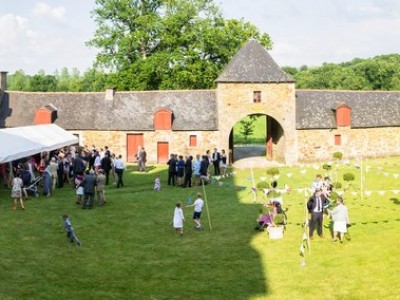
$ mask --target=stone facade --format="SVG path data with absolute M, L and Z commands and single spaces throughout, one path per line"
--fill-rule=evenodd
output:
M 338 151 L 342 153 L 345 158 L 364 157 L 378 157 L 398 155 L 400 148 L 400 127 L 371 128 L 361 129 L 352 129 L 349 127 L 339 127 L 338 129 L 328 130 L 298 130 L 299 162 L 326 161 L 332 160 L 333 153 Z M 341 141 L 341 145 L 335 145 L 335 136 L 340 136 Z
M 266 84 L 258 83 L 254 84 L 232 83 L 219 83 L 217 88 L 218 110 L 218 125 L 220 137 L 219 144 L 224 148 L 229 148 L 229 142 L 228 138 L 233 126 L 243 118 L 249 115 L 258 114 L 264 114 L 273 118 L 282 126 L 284 133 L 284 137 L 276 144 L 274 144 L 274 151 L 275 155 L 272 159 L 294 165 L 297 161 L 297 132 L 295 129 L 296 118 L 295 117 L 295 87 L 294 83 L 272 83 Z M 253 91 L 261 91 L 261 103 L 253 103 Z
M 175 153 L 185 155 L 190 155 L 194 156 L 198 154 L 203 154 L 208 150 L 212 150 L 213 148 L 218 146 L 216 142 L 218 139 L 218 131 L 172 131 L 168 130 L 152 131 L 138 132 L 140 131 L 98 131 L 94 130 L 88 131 L 77 131 L 75 130 L 70 132 L 79 135 L 79 141 L 81 146 L 89 146 L 94 145 L 99 148 L 107 145 L 115 155 L 121 154 L 125 160 L 126 159 L 127 151 L 127 134 L 143 134 L 144 140 L 144 144 L 147 154 L 147 159 L 149 163 L 158 163 L 157 158 L 157 142 L 168 142 L 169 144 L 170 153 Z M 197 146 L 191 147 L 189 144 L 190 135 L 196 135 L 197 139 Z

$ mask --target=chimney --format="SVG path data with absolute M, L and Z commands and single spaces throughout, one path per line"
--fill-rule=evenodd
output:
M 7 90 L 7 73 L 9 73 L 5 71 L 1 71 L 0 74 L 0 90 L 3 92 Z
M 106 89 L 105 96 L 105 100 L 111 100 L 111 102 L 114 98 L 115 90 L 114 88 L 108 88 L 110 89 Z

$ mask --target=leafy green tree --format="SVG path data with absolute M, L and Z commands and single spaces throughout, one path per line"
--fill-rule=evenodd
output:
M 41 91 L 42 92 L 56 91 L 57 89 L 57 80 L 55 76 L 51 75 L 46 75 L 44 71 L 45 70 L 40 70 L 37 74 L 31 77 L 29 83 L 29 91 L 37 92 Z
M 56 74 L 57 82 L 57 90 L 60 91 L 69 91 L 70 79 L 70 75 L 68 70 L 65 66 L 64 68 L 62 68 L 60 73 L 58 74 Z
M 92 92 L 97 91 L 104 91 L 106 88 L 106 75 L 102 71 L 95 68 L 90 68 L 84 72 L 82 80 L 81 81 L 81 87 L 82 91 Z
M 28 90 L 29 86 L 29 78 L 22 70 L 18 70 L 12 75 L 8 76 L 9 80 L 9 82 L 8 89 L 12 91 L 24 91 Z
M 96 65 L 103 67 L 110 71 L 109 83 L 121 90 L 190 89 L 210 88 L 214 85 L 214 81 L 222 69 L 243 44 L 250 38 L 257 38 L 265 47 L 272 47 L 270 37 L 266 34 L 261 34 L 255 26 L 242 20 L 226 20 L 212 0 L 96 0 L 96 7 L 92 13 L 97 26 L 95 35 L 87 44 L 100 49 L 96 61 Z
M 78 69 L 77 68 L 73 68 L 72 71 L 72 73 L 70 77 L 68 90 L 72 92 L 77 92 L 82 91 L 82 87 L 80 73 Z
M 250 118 L 247 119 L 244 119 L 239 122 L 240 124 L 240 130 L 239 132 L 244 136 L 246 144 L 249 136 L 253 134 L 254 130 L 254 119 Z

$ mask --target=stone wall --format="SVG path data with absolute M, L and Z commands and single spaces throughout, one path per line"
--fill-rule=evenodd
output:
M 274 148 L 275 153 L 273 159 L 278 159 L 288 164 L 295 164 L 297 161 L 297 132 L 295 129 L 295 85 L 292 83 L 247 84 L 241 83 L 219 83 L 217 87 L 218 115 L 218 126 L 220 133 L 219 144 L 221 148 L 229 149 L 229 135 L 234 125 L 246 116 L 253 114 L 264 114 L 273 117 L 282 127 L 284 131 L 283 145 L 281 144 Z M 253 103 L 253 91 L 261 91 L 261 103 Z
M 324 161 L 330 161 L 334 152 L 338 151 L 343 153 L 343 157 L 347 159 L 361 156 L 368 157 L 378 157 L 398 155 L 400 148 L 400 127 L 389 127 L 361 129 L 352 129 L 349 127 L 344 127 L 332 130 L 298 130 L 299 162 Z M 340 135 L 341 141 L 341 145 L 335 145 L 335 135 Z
M 121 154 L 126 161 L 127 154 L 127 134 L 135 134 L 139 133 L 143 134 L 144 140 L 144 144 L 147 154 L 147 159 L 149 164 L 157 164 L 157 142 L 169 142 L 169 152 L 172 153 L 186 155 L 186 154 L 195 156 L 197 154 L 201 155 L 217 146 L 218 135 L 218 131 L 179 131 L 161 130 L 159 131 L 138 132 L 112 131 L 70 131 L 71 133 L 79 135 L 80 145 L 90 147 L 94 145 L 98 148 L 108 146 L 112 152 L 117 155 Z M 197 147 L 190 147 L 189 144 L 190 135 L 197 135 Z

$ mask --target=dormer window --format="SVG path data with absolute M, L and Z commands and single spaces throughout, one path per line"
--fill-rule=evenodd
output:
M 172 130 L 172 112 L 166 109 L 159 109 L 154 115 L 154 129 L 157 130 Z
M 261 91 L 254 91 L 253 94 L 253 103 L 261 103 Z
M 336 111 L 336 117 L 337 127 L 347 127 L 351 125 L 351 109 L 349 106 L 345 105 L 342 105 L 338 107 Z

